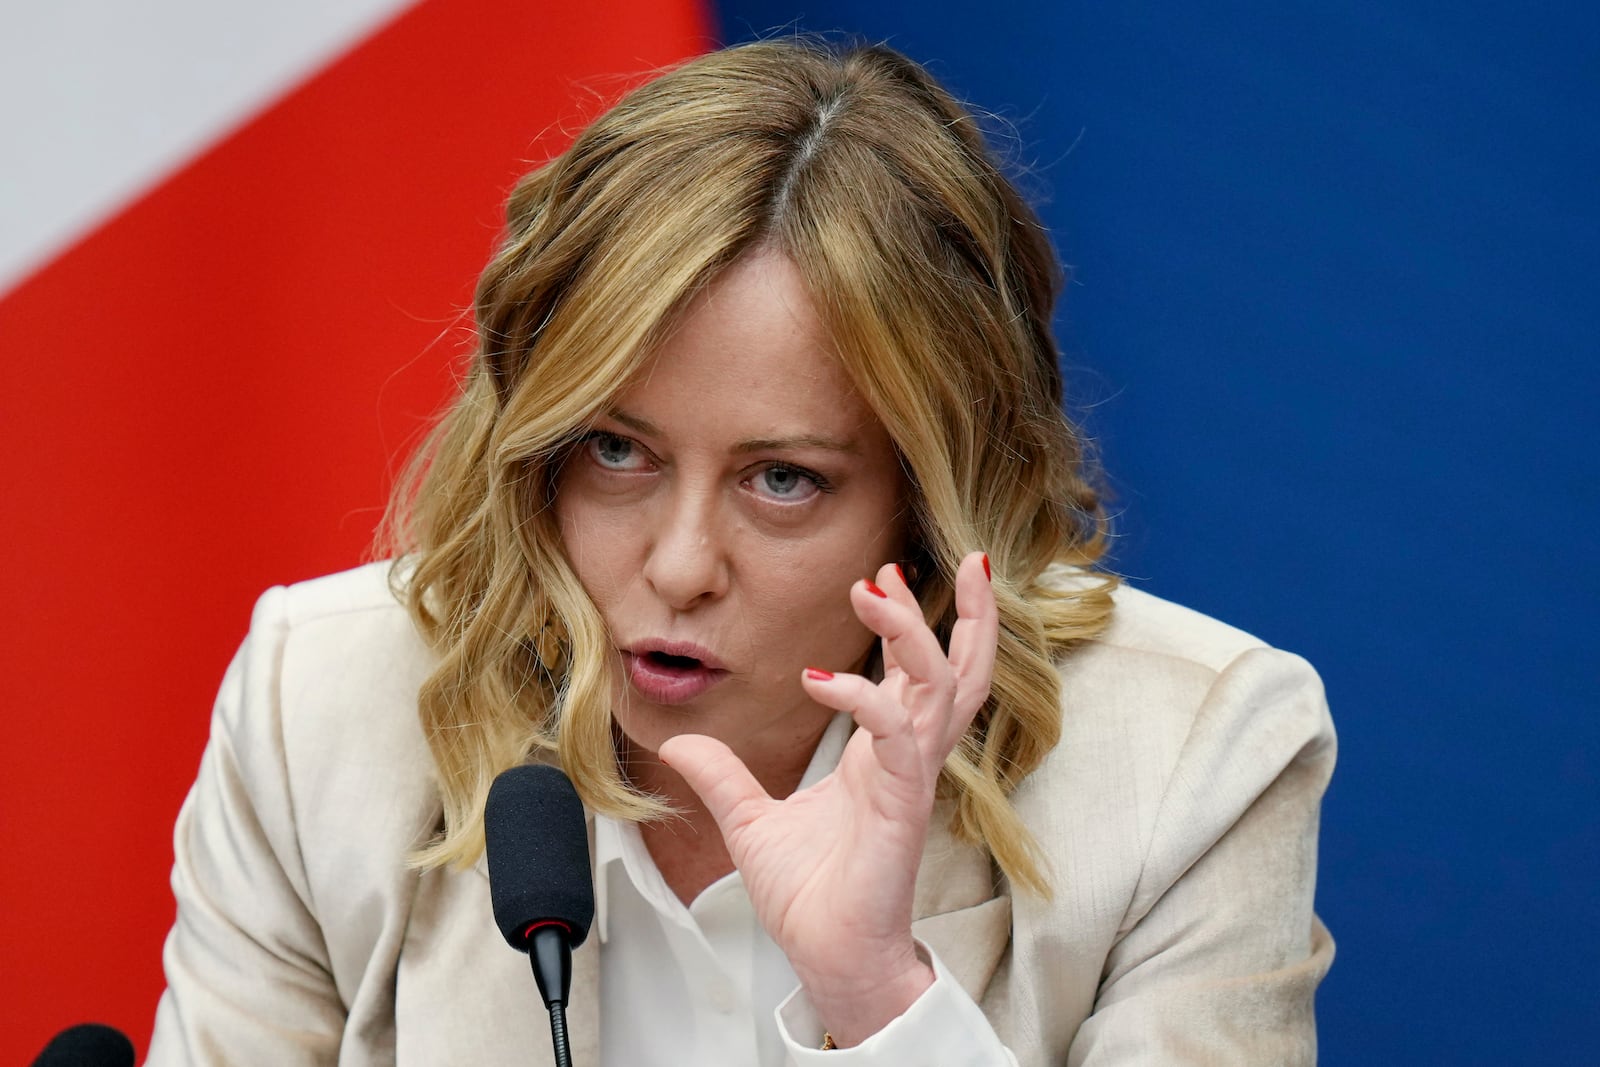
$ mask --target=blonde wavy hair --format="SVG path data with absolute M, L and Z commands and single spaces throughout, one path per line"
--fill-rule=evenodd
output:
M 847 47 L 800 40 L 747 44 L 697 58 L 634 90 L 589 126 L 565 152 L 523 177 L 509 199 L 506 234 L 475 292 L 477 347 L 459 395 L 413 460 L 390 505 L 383 548 L 404 558 L 396 588 L 440 658 L 420 695 L 420 718 L 437 767 L 444 831 L 413 858 L 421 866 L 472 864 L 483 849 L 482 807 L 496 773 L 532 758 L 558 758 L 591 809 L 631 820 L 665 816 L 664 804 L 631 788 L 615 759 L 610 706 L 614 655 L 604 622 L 570 567 L 549 506 L 561 458 L 636 373 L 690 296 L 752 249 L 777 248 L 798 265 L 848 372 L 895 442 L 910 485 L 915 593 L 942 638 L 955 620 L 951 579 L 965 552 L 988 551 L 1002 626 L 991 695 L 940 778 L 958 837 L 986 846 L 1012 883 L 1048 896 L 1049 879 L 1008 795 L 1057 743 L 1062 729 L 1056 658 L 1107 624 L 1114 580 L 1091 569 L 1105 548 L 1105 513 L 1085 471 L 1085 444 L 1062 412 L 1062 381 L 1050 322 L 1061 275 L 1042 225 L 998 168 L 973 117 L 914 62 L 883 46 Z

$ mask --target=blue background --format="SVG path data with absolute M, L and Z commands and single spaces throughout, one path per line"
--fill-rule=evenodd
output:
M 1600 933 L 1594 888 L 1600 881 L 1600 661 L 1592 652 L 1600 577 L 1590 536 L 1598 514 L 1600 277 L 1600 6 L 1571 4 L 1292 3 L 972 5 L 924 1 L 787 4 L 722 0 L 716 6 L 728 42 L 793 27 L 882 38 L 926 63 L 960 95 L 1016 127 L 1016 155 L 1074 277 L 1058 324 L 1076 404 L 1101 442 L 1119 514 L 1114 566 L 1142 586 L 1230 621 L 1311 659 L 1324 675 L 1340 731 L 1341 759 L 1324 811 L 1319 909 L 1338 939 L 1338 959 L 1318 1001 L 1323 1063 L 1600 1063 Z

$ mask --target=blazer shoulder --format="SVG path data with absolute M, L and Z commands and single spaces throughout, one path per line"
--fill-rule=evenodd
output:
M 1108 628 L 1091 643 L 1107 647 L 1183 661 L 1212 673 L 1221 672 L 1246 652 L 1271 647 L 1260 638 L 1195 610 L 1123 584 L 1113 592 L 1114 611 Z
M 263 595 L 257 614 L 264 608 L 291 628 L 313 623 L 322 619 L 370 611 L 405 611 L 393 592 L 391 577 L 397 564 L 392 560 L 382 560 L 334 573 L 273 588 Z
M 266 591 L 257 602 L 248 634 L 228 671 L 214 711 L 211 742 L 202 769 L 203 779 L 221 783 L 199 795 L 189 819 L 197 831 L 221 842 L 219 865 L 253 849 L 255 861 L 284 871 L 307 921 L 318 925 L 323 961 L 347 1008 L 366 986 L 376 946 L 400 935 L 418 875 L 407 867 L 407 854 L 437 830 L 439 807 L 431 756 L 418 714 L 418 693 L 436 658 L 389 587 L 390 563 L 378 563 Z M 283 917 L 269 911 L 257 918 L 265 942 L 279 933 L 270 925 Z
M 1331 765 L 1334 734 L 1320 677 L 1303 658 L 1271 646 L 1247 632 L 1151 594 L 1124 586 L 1115 590 L 1112 619 L 1103 633 L 1065 652 L 1056 663 L 1061 681 L 1062 736 L 1033 777 L 1042 797 L 1071 786 L 1077 809 L 1097 812 L 1101 826 L 1119 825 L 1118 842 L 1149 842 L 1155 830 L 1155 815 L 1174 782 L 1182 780 L 1181 765 L 1204 766 L 1233 780 L 1255 779 L 1257 789 L 1289 760 L 1322 752 Z
M 1262 704 L 1276 704 L 1285 691 L 1302 691 L 1324 708 L 1318 719 L 1326 718 L 1321 681 L 1313 667 L 1298 655 L 1273 647 L 1256 636 L 1201 613 L 1140 590 L 1122 586 L 1113 593 L 1115 609 L 1104 632 L 1065 653 L 1057 663 L 1063 685 L 1063 708 L 1068 728 L 1100 720 L 1119 730 L 1130 723 L 1177 744 L 1192 731 L 1197 714 L 1227 708 L 1244 717 L 1259 714 Z
M 292 691 L 297 678 L 379 679 L 398 674 L 409 677 L 432 662 L 433 656 L 404 605 L 397 598 L 391 584 L 394 561 L 380 561 L 340 572 L 266 590 L 259 598 L 252 614 L 246 645 L 265 658 L 288 691 Z
M 1116 589 L 1112 620 L 1101 634 L 1070 649 L 1056 662 L 1061 679 L 1061 740 L 1019 787 L 1014 798 L 1062 892 L 1055 905 L 1019 901 L 1013 916 L 1019 928 L 1037 928 L 1058 937 L 1069 914 L 1086 952 L 1084 980 L 1075 993 L 1090 1003 L 1109 949 L 1266 794 L 1300 812 L 1315 811 L 1334 761 L 1335 737 L 1320 679 L 1306 661 L 1235 627 L 1138 589 Z M 1283 848 L 1301 848 L 1304 826 L 1285 834 Z M 1184 916 L 1184 921 L 1204 926 L 1204 909 Z
M 425 767 L 426 746 L 417 719 L 418 693 L 437 658 L 390 589 L 391 563 L 385 561 L 265 591 L 256 604 L 249 633 L 232 669 L 235 681 L 217 710 L 227 729 L 278 751 L 286 774 L 297 785 L 338 781 L 351 775 L 351 752 L 384 753 L 388 767 Z

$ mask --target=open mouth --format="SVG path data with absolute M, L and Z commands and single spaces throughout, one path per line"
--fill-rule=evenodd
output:
M 654 665 L 661 668 L 686 671 L 699 669 L 702 665 L 702 661 L 693 657 L 667 654 L 663 652 L 654 651 L 645 654 L 642 658 Z
M 702 694 L 726 677 L 728 672 L 699 657 L 672 653 L 657 649 L 624 654 L 628 676 L 635 690 L 649 699 L 666 704 L 684 703 Z

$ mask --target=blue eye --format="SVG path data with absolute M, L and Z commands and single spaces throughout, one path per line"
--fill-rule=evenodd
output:
M 630 468 L 630 461 L 634 459 L 635 443 L 628 438 L 619 435 L 596 431 L 588 440 L 588 450 L 600 466 L 621 471 Z
M 781 465 L 775 465 L 762 470 L 756 477 L 760 489 L 769 496 L 787 501 L 806 499 L 821 489 L 818 478 L 799 468 Z

